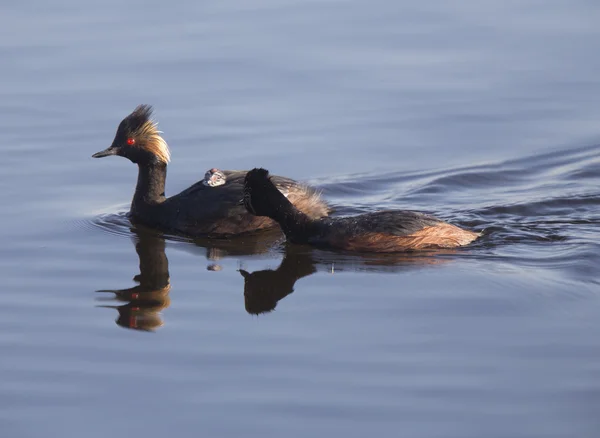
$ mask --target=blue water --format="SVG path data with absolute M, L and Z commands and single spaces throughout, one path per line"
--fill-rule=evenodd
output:
M 600 198 L 600 59 L 600 5 L 587 1 L 336 1 L 87 2 L 38 0 L 0 5 L 0 151 L 0 202 L 4 205 L 0 233 L 0 352 L 0 432 L 6 437 L 104 437 L 109 434 L 198 436 L 495 437 L 595 437 L 600 427 L 596 407 L 600 401 L 600 299 L 599 252 Z M 201 178 L 208 168 L 241 169 L 257 166 L 316 185 L 340 215 L 393 207 L 426 211 L 468 228 L 485 231 L 484 239 L 459 250 L 410 255 L 358 256 L 293 247 L 275 233 L 223 242 L 185 240 L 130 226 L 125 216 L 135 183 L 136 167 L 122 158 L 91 159 L 92 154 L 110 145 L 119 121 L 140 103 L 152 103 L 173 155 L 166 194 L 174 194 Z

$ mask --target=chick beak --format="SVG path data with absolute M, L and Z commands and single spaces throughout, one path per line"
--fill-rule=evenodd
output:
M 94 158 L 99 158 L 114 155 L 116 155 L 118 150 L 115 146 L 111 146 L 110 147 L 102 151 L 96 153 L 91 156 Z

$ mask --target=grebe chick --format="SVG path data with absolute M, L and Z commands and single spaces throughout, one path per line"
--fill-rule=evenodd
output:
M 351 251 L 387 253 L 432 248 L 451 248 L 466 245 L 475 240 L 480 234 L 459 228 L 433 216 L 418 212 L 398 210 L 369 213 L 351 217 L 314 219 L 309 217 L 293 206 L 283 194 L 277 190 L 267 170 L 260 168 L 255 168 L 247 173 L 245 180 L 243 201 L 248 211 L 258 216 L 267 216 L 279 223 L 288 240 L 294 243 Z
M 226 177 L 223 172 L 216 168 L 212 168 L 206 172 L 203 182 L 204 186 L 215 187 L 220 186 L 226 184 Z
M 161 230 L 190 236 L 222 237 L 276 227 L 276 223 L 267 217 L 262 218 L 250 215 L 240 203 L 243 193 L 243 182 L 247 171 L 220 171 L 226 177 L 221 185 L 219 178 L 207 182 L 199 181 L 175 196 L 165 197 L 165 182 L 170 153 L 168 146 L 158 130 L 157 123 L 152 120 L 152 107 L 148 105 L 141 105 L 121 121 L 112 144 L 109 148 L 93 155 L 94 158 L 116 155 L 124 157 L 138 165 L 138 179 L 129 214 L 130 220 Z M 327 216 L 330 209 L 314 189 L 284 177 L 272 177 L 278 189 L 285 191 L 289 199 L 298 209 L 312 218 Z M 220 184 L 211 186 L 211 182 Z

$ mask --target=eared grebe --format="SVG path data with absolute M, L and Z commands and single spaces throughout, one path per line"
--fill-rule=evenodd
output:
M 294 243 L 304 244 L 360 252 L 394 252 L 432 248 L 451 248 L 465 245 L 476 239 L 481 234 L 461 229 L 432 216 L 417 212 L 407 211 L 384 211 L 364 214 L 352 217 L 315 219 L 309 217 L 294 207 L 282 193 L 277 190 L 267 170 L 260 168 L 255 168 L 246 174 L 244 188 L 244 203 L 248 211 L 258 216 L 267 216 L 279 223 L 288 240 Z
M 93 155 L 94 158 L 116 155 L 122 156 L 137 164 L 139 169 L 137 184 L 131 205 L 129 217 L 134 221 L 166 231 L 171 231 L 191 236 L 226 236 L 274 227 L 277 225 L 269 218 L 259 218 L 248 213 L 240 203 L 246 171 L 222 171 L 220 176 L 199 182 L 178 194 L 168 198 L 165 195 L 165 182 L 170 153 L 167 144 L 158 131 L 156 123 L 151 119 L 152 107 L 148 105 L 141 105 L 121 121 L 112 144 L 109 148 Z M 295 207 L 311 218 L 328 216 L 329 208 L 314 189 L 287 178 L 274 176 L 273 181 L 279 190 L 283 190 Z

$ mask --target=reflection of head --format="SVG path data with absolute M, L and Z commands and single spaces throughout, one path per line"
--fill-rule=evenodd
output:
M 120 326 L 138 330 L 151 331 L 163 325 L 163 321 L 160 312 L 170 305 L 169 293 L 171 288 L 170 283 L 167 257 L 165 251 L 165 242 L 163 238 L 140 231 L 137 235 L 136 249 L 139 259 L 140 274 L 135 276 L 133 280 L 140 284 L 131 288 L 118 290 L 102 290 L 97 292 L 109 292 L 114 294 L 114 299 L 127 303 L 122 305 L 101 306 L 116 309 L 119 313 L 116 323 Z
M 155 290 L 141 290 L 139 286 L 125 290 L 113 291 L 117 300 L 127 302 L 126 304 L 118 306 L 104 306 L 116 309 L 119 314 L 116 323 L 122 327 L 147 331 L 152 331 L 164 325 L 160 312 L 164 309 L 170 306 L 170 284 L 163 288 Z
M 239 271 L 244 278 L 244 295 L 246 311 L 251 314 L 258 314 L 270 312 L 275 309 L 277 302 L 293 292 L 295 283 L 298 279 L 316 272 L 310 254 L 302 254 L 287 252 L 279 267 L 275 270 L 268 269 L 257 271 L 250 273 L 244 270 Z
M 115 321 L 119 326 L 131 329 L 143 331 L 154 331 L 158 328 L 163 326 L 164 324 L 163 320 L 158 312 L 138 311 L 121 308 L 119 310 L 119 316 Z

